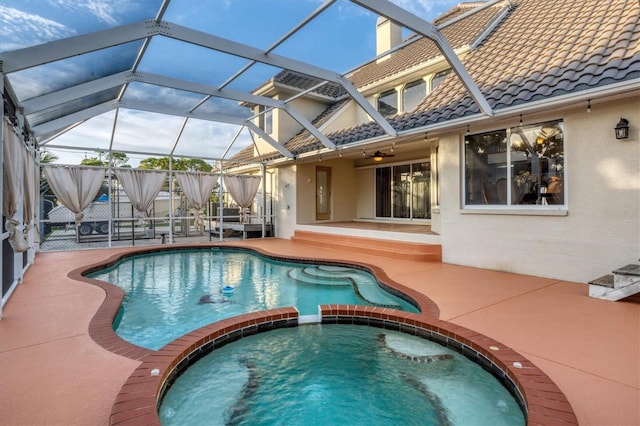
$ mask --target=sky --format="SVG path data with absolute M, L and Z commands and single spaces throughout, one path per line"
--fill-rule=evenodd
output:
M 32 46 L 50 41 L 154 18 L 162 0 L 0 0 L 0 53 Z M 320 0 L 173 0 L 164 14 L 164 20 L 265 50 L 322 4 Z M 342 74 L 375 56 L 375 15 L 346 0 L 339 0 L 317 18 L 275 49 L 274 53 Z M 117 126 L 113 127 L 115 111 L 96 116 L 48 144 L 85 147 L 79 151 L 51 150 L 64 164 L 78 164 L 83 158 L 96 156 L 95 148 L 106 149 L 114 133 L 114 149 L 150 152 L 171 152 L 182 124 L 182 118 L 119 109 Z M 140 47 L 139 42 L 130 44 L 9 75 L 9 79 L 20 99 L 24 100 L 96 78 L 96 63 L 105 75 L 128 69 Z M 140 65 L 140 70 L 215 86 L 219 86 L 244 65 L 246 60 L 162 37 L 154 37 Z M 230 125 L 212 125 L 206 121 L 189 120 L 175 151 L 178 155 L 219 157 L 238 132 L 238 127 Z M 190 94 L 139 84 L 131 84 L 124 99 L 155 101 L 161 100 L 171 105 L 193 106 L 199 100 Z M 395 4 L 429 22 L 456 5 L 460 0 L 390 0 Z M 249 91 L 257 87 L 280 70 L 260 63 L 229 84 L 228 89 Z M 203 108 L 209 112 L 230 112 L 247 115 L 235 102 L 211 100 Z M 249 134 L 245 129 L 230 149 L 231 154 L 251 143 Z M 129 155 L 133 166 L 141 159 L 152 155 Z

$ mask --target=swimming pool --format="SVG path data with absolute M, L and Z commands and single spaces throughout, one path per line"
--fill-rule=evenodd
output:
M 361 424 L 374 425 L 524 425 L 525 419 L 518 402 L 496 378 L 458 352 L 434 342 L 395 331 L 356 325 L 304 325 L 250 336 L 216 349 L 193 364 L 176 380 L 165 395 L 159 410 L 161 423 L 168 426 L 198 424 L 305 425 Z
M 145 249 L 120 253 L 95 264 L 79 268 L 69 273 L 69 277 L 100 287 L 106 292 L 107 297 L 91 322 L 88 333 L 104 349 L 141 362 L 123 385 L 112 407 L 110 423 L 114 425 L 126 419 L 138 419 L 150 424 L 160 424 L 157 404 L 149 401 L 161 401 L 167 390 L 198 359 L 237 340 L 276 329 L 297 327 L 308 321 L 293 307 L 279 308 L 239 315 L 208 324 L 184 335 L 156 351 L 133 345 L 115 335 L 113 324 L 124 295 L 121 289 L 104 281 L 86 278 L 95 272 L 114 265 L 130 256 L 179 250 L 201 250 L 202 248 L 186 245 L 153 250 Z M 406 294 L 405 298 L 420 307 L 420 312 L 416 313 L 374 306 L 331 304 L 320 305 L 318 319 L 320 324 L 337 324 L 366 325 L 387 330 L 398 331 L 436 342 L 462 354 L 497 378 L 519 402 L 525 417 L 546 423 L 544 419 L 572 419 L 575 425 L 575 416 L 563 393 L 546 374 L 516 351 L 487 336 L 461 326 L 438 319 L 439 310 L 436 304 L 424 294 L 406 287 L 387 276 L 384 270 L 376 265 L 354 262 L 355 269 L 371 271 L 385 288 L 392 287 L 394 294 Z M 341 259 L 322 260 L 300 259 L 274 254 L 259 248 L 225 245 L 225 249 L 249 250 L 268 257 L 316 264 L 346 266 Z M 550 398 L 537 398 L 542 385 Z
M 121 338 L 141 347 L 156 350 L 177 338 L 204 325 L 242 314 L 292 305 L 303 315 L 317 315 L 319 304 L 361 305 L 386 307 L 411 312 L 419 312 L 418 308 L 402 298 L 384 290 L 373 275 L 359 268 L 328 262 L 304 263 L 276 260 L 245 250 L 225 249 L 217 248 L 152 252 L 123 258 L 109 267 L 91 272 L 88 277 L 105 281 L 116 285 L 125 291 L 125 298 L 114 327 Z M 228 293 L 222 292 L 227 285 L 234 290 Z

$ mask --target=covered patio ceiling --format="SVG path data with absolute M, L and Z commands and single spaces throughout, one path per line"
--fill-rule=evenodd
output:
M 407 33 L 414 32 L 435 42 L 484 114 L 491 115 L 491 108 L 437 27 L 390 2 L 382 0 L 327 0 L 323 2 L 268 0 L 241 1 L 145 0 L 131 2 L 123 1 L 109 2 L 117 8 L 112 11 L 95 10 L 73 17 L 71 28 L 43 18 L 35 27 L 23 21 L 23 16 L 4 6 L 5 19 L 11 22 L 15 43 L 6 40 L 0 47 L 3 82 L 11 101 L 4 103 L 5 113 L 15 114 L 26 135 L 40 147 L 55 152 L 73 151 L 78 155 L 118 152 L 141 158 L 163 156 L 200 158 L 209 161 L 224 160 L 251 144 L 254 135 L 259 135 L 286 157 L 294 157 L 283 145 L 286 141 L 273 139 L 259 128 L 249 105 L 260 105 L 263 112 L 277 108 L 287 113 L 330 150 L 336 146 L 299 111 L 292 107 L 291 100 L 309 91 L 301 91 L 290 99 L 278 100 L 255 94 L 255 90 L 281 71 L 288 70 L 311 76 L 323 82 L 313 90 L 326 83 L 338 84 L 344 89 L 342 97 L 349 97 L 382 127 L 389 138 L 396 136 L 394 129 L 347 79 L 351 71 L 374 59 L 376 18 L 385 16 L 400 24 Z M 37 17 L 43 4 L 39 2 L 9 2 Z M 493 5 L 498 0 L 488 2 L 477 10 Z M 327 98 L 334 102 L 341 98 Z

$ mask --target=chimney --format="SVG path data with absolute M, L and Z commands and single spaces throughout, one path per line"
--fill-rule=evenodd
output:
M 402 31 L 401 26 L 387 18 L 382 16 L 377 18 L 376 27 L 376 56 L 394 47 L 402 42 Z M 383 57 L 385 58 L 380 58 L 379 61 L 386 60 L 388 56 Z

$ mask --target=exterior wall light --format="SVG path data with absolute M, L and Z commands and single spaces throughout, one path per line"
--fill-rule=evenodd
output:
M 629 123 L 627 119 L 623 118 L 621 118 L 619 122 L 617 124 L 614 130 L 615 130 L 616 139 L 628 139 L 629 137 Z

